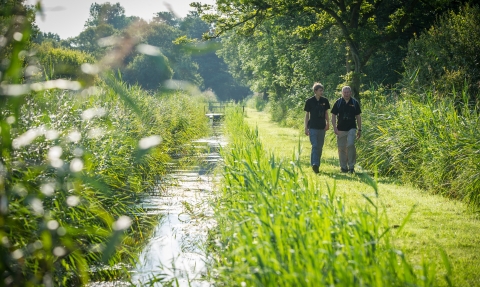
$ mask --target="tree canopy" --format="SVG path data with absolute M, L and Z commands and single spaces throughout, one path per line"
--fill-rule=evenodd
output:
M 39 61 L 42 71 L 47 71 L 50 77 L 67 76 L 71 77 L 72 73 L 60 73 L 60 70 L 66 71 L 62 61 L 50 58 L 54 55 L 78 55 L 74 53 L 68 53 L 68 49 L 88 54 L 92 56 L 99 62 L 112 49 L 123 49 L 110 44 L 128 40 L 133 43 L 127 51 L 123 51 L 116 66 L 123 75 L 123 80 L 130 84 L 138 84 L 149 91 L 161 87 L 164 81 L 170 79 L 185 81 L 197 86 L 202 90 L 214 91 L 219 99 L 224 100 L 233 99 L 237 100 L 245 98 L 250 92 L 248 88 L 239 84 L 237 80 L 233 78 L 223 60 L 216 55 L 213 47 L 202 41 L 202 34 L 210 30 L 210 25 L 201 19 L 197 12 L 192 11 L 184 18 L 178 18 L 174 13 L 161 11 L 154 13 L 154 18 L 148 22 L 137 17 L 125 17 L 125 9 L 118 3 L 105 2 L 101 4 L 95 3 L 91 5 L 89 18 L 85 23 L 85 28 L 78 36 L 65 39 L 60 39 L 57 34 L 37 33 L 34 42 L 38 44 L 37 48 L 42 51 Z M 155 49 L 155 55 L 145 54 L 142 45 L 148 50 Z M 45 47 L 56 49 L 54 54 L 46 53 Z
M 406 75 L 403 85 L 417 91 L 425 88 L 432 89 L 438 94 L 451 94 L 459 100 L 463 98 L 462 92 L 467 92 L 471 100 L 475 99 L 480 93 L 480 7 L 467 5 L 460 9 L 459 13 L 450 12 L 438 18 L 436 25 L 431 27 L 427 32 L 414 39 L 410 44 L 409 51 L 405 59 Z M 415 80 L 411 81 L 412 76 Z
M 283 23 L 291 23 L 290 30 L 291 35 L 296 35 L 308 42 L 316 37 L 321 37 L 330 32 L 332 27 L 336 27 L 338 32 L 334 37 L 338 45 L 344 45 L 346 51 L 344 73 L 346 81 L 352 86 L 355 96 L 359 97 L 361 79 L 366 67 L 374 55 L 380 51 L 384 51 L 393 44 L 398 45 L 398 41 L 403 39 L 402 45 L 406 46 L 407 41 L 430 25 L 438 14 L 466 1 L 444 0 L 425 1 L 417 0 L 371 0 L 367 1 L 361 0 L 348 1 L 340 0 L 304 0 L 300 1 L 280 0 L 217 0 L 217 13 L 207 13 L 200 8 L 205 20 L 215 25 L 215 33 L 206 37 L 220 37 L 230 31 L 235 31 L 236 36 L 248 36 L 253 34 L 268 22 L 277 24 L 281 19 Z
M 116 29 L 120 30 L 126 27 L 129 23 L 128 17 L 126 17 L 125 13 L 125 9 L 118 3 L 112 4 L 109 2 L 105 2 L 107 3 L 101 4 L 95 3 L 91 4 L 90 11 L 90 15 L 88 19 L 85 24 L 85 27 L 94 27 L 98 26 L 102 24 L 107 24 L 111 25 Z

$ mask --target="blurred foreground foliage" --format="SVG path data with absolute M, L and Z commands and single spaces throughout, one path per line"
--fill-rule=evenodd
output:
M 46 45 L 33 47 L 30 41 L 31 24 L 29 16 L 32 11 L 26 9 L 22 1 L 7 1 L 8 7 L 0 17 L 0 53 L 2 57 L 0 68 L 0 267 L 2 286 L 79 286 L 87 284 L 91 280 L 128 279 L 128 269 L 134 265 L 138 252 L 158 218 L 145 215 L 137 204 L 142 195 L 154 187 L 160 177 L 167 172 L 166 165 L 172 154 L 191 152 L 185 143 L 208 133 L 207 121 L 199 104 L 207 99 L 199 92 L 163 91 L 159 93 L 149 93 L 134 85 L 126 85 L 118 74 L 111 73 L 110 69 L 117 67 L 123 56 L 136 47 L 137 43 L 126 37 L 118 40 L 97 66 L 88 55 Z M 35 66 L 39 58 L 56 64 L 48 74 L 52 77 L 42 78 L 36 73 L 42 68 Z M 59 71 L 60 62 L 66 67 L 66 71 Z

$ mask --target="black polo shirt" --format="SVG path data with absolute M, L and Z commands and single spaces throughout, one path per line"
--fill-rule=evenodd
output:
M 310 118 L 308 122 L 308 128 L 315 129 L 319 129 L 323 130 L 326 126 L 325 114 L 330 108 L 329 100 L 321 96 L 318 101 L 314 95 L 313 97 L 307 99 L 305 103 L 304 110 L 305 111 L 310 113 Z
M 338 130 L 343 131 L 348 131 L 351 129 L 357 128 L 356 123 L 356 117 L 354 116 L 361 114 L 361 110 L 359 102 L 351 97 L 348 103 L 342 97 L 336 101 L 332 109 L 331 113 L 337 116 L 337 126 Z

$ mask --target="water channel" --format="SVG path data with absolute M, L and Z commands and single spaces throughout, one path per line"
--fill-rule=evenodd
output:
M 137 265 L 131 270 L 132 282 L 135 286 L 189 286 L 195 287 L 212 286 L 204 277 L 206 271 L 205 264 L 207 259 L 202 247 L 206 242 L 208 230 L 215 226 L 213 212 L 209 204 L 216 181 L 213 170 L 221 159 L 219 152 L 220 147 L 226 145 L 221 129 L 221 122 L 211 121 L 212 127 L 212 136 L 191 142 L 198 150 L 198 163 L 187 168 L 181 168 L 177 161 L 172 162 L 170 168 L 171 172 L 160 182 L 156 190 L 142 201 L 142 206 L 148 214 L 163 214 L 162 218 L 149 241 L 140 255 Z M 97 283 L 89 285 L 94 287 L 117 286 L 132 286 L 121 282 Z

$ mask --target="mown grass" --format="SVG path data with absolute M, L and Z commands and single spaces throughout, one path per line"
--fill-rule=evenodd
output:
M 477 213 L 473 213 L 466 203 L 456 200 L 451 200 L 439 195 L 434 195 L 413 185 L 392 177 L 378 176 L 377 181 L 379 200 L 378 206 L 384 209 L 389 220 L 389 227 L 400 226 L 413 208 L 412 214 L 402 230 L 395 229 L 393 242 L 397 248 L 402 249 L 412 262 L 419 264 L 426 258 L 437 266 L 437 285 L 444 286 L 448 284 L 443 278 L 449 272 L 442 257 L 442 250 L 446 253 L 451 265 L 451 278 L 453 286 L 480 286 L 480 252 L 480 241 L 477 236 L 480 231 L 480 219 Z M 340 174 L 338 164 L 338 160 L 333 133 L 327 131 L 327 140 L 321 166 L 321 172 L 319 176 L 314 176 L 309 166 L 309 151 L 310 144 L 307 137 L 299 130 L 290 128 L 280 127 L 271 121 L 268 113 L 260 112 L 248 108 L 244 119 L 251 129 L 257 128 L 259 137 L 267 153 L 271 152 L 279 158 L 291 158 L 292 154 L 297 153 L 300 143 L 301 149 L 299 153 L 300 163 L 303 168 L 304 176 L 313 178 L 318 182 L 320 190 L 336 185 L 338 195 L 342 196 L 348 206 L 353 206 L 365 203 L 364 193 L 370 196 L 374 195 L 368 174 L 375 176 L 368 171 L 359 168 L 360 173 L 353 176 Z M 359 142 L 366 141 L 368 137 L 364 136 Z M 360 151 L 359 160 L 364 155 Z M 370 128 L 366 127 L 367 133 Z

